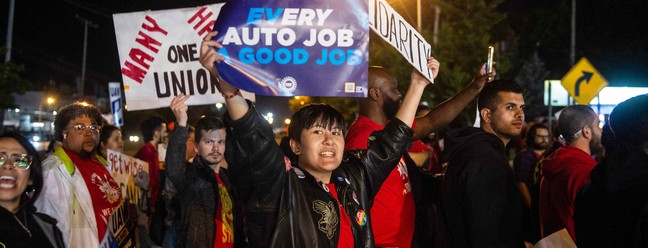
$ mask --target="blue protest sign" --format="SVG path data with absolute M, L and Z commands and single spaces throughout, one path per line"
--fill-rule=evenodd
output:
M 362 0 L 350 0 L 328 1 L 324 0 L 306 1 L 284 0 L 275 1 L 259 0 L 247 0 L 245 1 L 231 1 L 224 6 L 214 28 L 219 32 L 215 39 L 224 46 L 218 51 L 228 59 L 223 63 L 215 64 L 222 78 L 237 87 L 257 94 L 279 96 L 325 96 L 366 97 L 369 33 L 367 2 Z

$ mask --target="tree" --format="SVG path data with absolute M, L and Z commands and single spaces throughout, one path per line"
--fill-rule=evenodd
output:
M 441 62 L 440 76 L 435 79 L 435 85 L 429 86 L 421 100 L 429 102 L 431 106 L 435 106 L 451 97 L 470 83 L 480 65 L 485 62 L 487 47 L 496 41 L 490 34 L 506 19 L 506 14 L 499 12 L 496 7 L 504 0 L 445 0 L 441 3 L 440 28 L 436 44 L 432 45 L 432 56 Z M 410 73 L 412 68 L 395 49 L 390 47 L 377 36 L 372 35 L 370 46 L 370 64 L 375 65 L 380 65 L 390 68 L 397 77 L 400 83 L 399 88 L 403 93 L 408 86 Z M 450 127 L 461 127 L 470 125 L 474 121 L 475 111 L 475 104 L 470 104 Z M 505 57 L 496 53 L 498 75 L 505 73 L 511 65 Z M 428 29 L 424 29 L 421 33 L 429 43 L 432 39 L 432 32 Z
M 24 94 L 29 85 L 26 79 L 24 79 L 20 74 L 26 70 L 23 64 L 16 64 L 10 61 L 0 64 L 0 131 L 4 130 L 4 118 L 6 109 L 17 108 L 12 93 Z M 3 47 L 0 50 L 0 55 L 4 55 L 7 49 Z
M 543 100 L 544 81 L 550 73 L 545 68 L 545 64 L 536 52 L 530 59 L 523 64 L 515 80 L 517 82 L 525 89 L 524 96 L 526 106 L 525 109 L 525 115 L 529 118 L 546 115 L 547 107 L 544 106 Z

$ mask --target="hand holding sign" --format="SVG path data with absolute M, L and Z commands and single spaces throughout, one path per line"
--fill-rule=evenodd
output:
M 216 49 L 221 49 L 222 45 L 217 41 L 211 39 L 219 32 L 214 31 L 207 34 L 207 35 L 203 40 L 201 47 L 200 61 L 203 66 L 218 80 L 217 87 L 219 91 L 227 101 L 228 96 L 230 98 L 238 93 L 239 89 L 232 86 L 221 78 L 215 66 L 216 63 L 220 63 L 226 59 L 225 57 L 217 52 Z
M 199 60 L 203 67 L 207 69 L 212 75 L 218 79 L 220 78 L 215 67 L 216 62 L 220 63 L 220 61 L 224 60 L 224 57 L 219 55 L 214 48 L 218 48 L 219 49 L 223 47 L 218 42 L 211 39 L 219 32 L 213 31 L 208 33 L 201 43 L 200 58 Z
M 432 82 L 428 80 L 428 79 L 415 68 L 413 68 L 411 75 L 411 83 L 409 84 L 417 84 L 426 85 Z M 435 58 L 431 57 L 430 56 L 427 60 L 427 69 L 431 71 L 432 73 L 432 79 L 436 78 L 437 74 L 438 75 L 440 64 Z
M 217 87 L 219 91 L 223 96 L 227 104 L 226 104 L 231 120 L 238 120 L 246 114 L 249 108 L 246 101 L 242 96 L 239 89 L 233 86 L 221 78 L 215 66 L 216 63 L 220 63 L 227 58 L 216 52 L 215 48 L 222 49 L 222 45 L 218 42 L 212 39 L 217 33 L 217 31 L 212 31 L 204 39 L 201 45 L 200 62 L 212 75 L 214 77 L 218 79 Z

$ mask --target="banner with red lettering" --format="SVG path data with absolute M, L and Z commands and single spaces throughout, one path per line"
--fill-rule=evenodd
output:
M 107 152 L 107 168 L 115 181 L 120 187 L 124 201 L 119 207 L 115 209 L 109 220 L 110 240 L 119 247 L 136 247 L 136 241 L 135 236 L 137 223 L 147 223 L 148 221 L 146 214 L 150 209 L 151 205 L 148 201 L 148 175 L 149 167 L 148 163 L 130 156 L 108 149 Z M 135 213 L 137 213 L 137 219 L 135 219 Z
M 200 46 L 203 38 L 212 30 L 223 4 L 213 4 L 200 7 L 155 11 L 149 11 L 114 14 L 113 16 L 126 102 L 128 110 L 138 110 L 168 107 L 173 97 L 182 93 L 193 96 L 185 103 L 189 105 L 199 105 L 225 102 L 216 87 L 216 80 L 199 64 Z M 254 94 L 243 92 L 243 96 L 254 101 Z

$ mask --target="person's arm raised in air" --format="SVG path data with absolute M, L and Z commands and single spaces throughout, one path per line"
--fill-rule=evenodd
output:
M 189 99 L 188 95 L 180 94 L 171 101 L 170 107 L 176 119 L 176 126 L 169 136 L 169 142 L 165 159 L 168 178 L 169 178 L 178 192 L 182 192 L 186 189 L 188 184 L 192 182 L 196 176 L 194 171 L 188 172 L 191 168 L 187 166 L 185 153 L 186 149 L 186 142 L 188 134 L 187 124 L 188 118 L 187 112 L 189 107 L 184 102 Z
M 415 117 L 416 111 L 425 88 L 431 82 L 413 68 L 411 76 L 411 81 L 409 87 L 400 107 L 397 112 L 395 117 L 406 123 L 410 128 L 412 125 Z M 431 70 L 435 78 L 439 70 L 439 62 L 432 57 L 428 59 L 427 69 Z
M 411 141 L 412 130 L 411 129 L 419 102 L 426 86 L 431 83 L 417 71 L 413 69 L 409 87 L 401 105 L 398 110 L 394 119 L 387 124 L 383 130 L 377 131 L 372 133 L 373 139 L 369 142 L 369 146 L 361 160 L 367 175 L 365 183 L 366 183 L 369 191 L 369 206 L 373 205 L 373 198 L 389 175 L 395 167 Z M 439 62 L 433 58 L 429 58 L 427 66 L 433 73 L 436 77 L 439 71 Z
M 491 79 L 496 75 L 495 67 L 490 75 L 486 71 L 486 66 L 484 63 L 477 72 L 476 76 L 470 84 L 452 97 L 432 109 L 427 115 L 416 118 L 416 125 L 414 128 L 414 133 L 413 140 L 417 140 L 426 136 L 433 132 L 434 132 L 447 125 L 458 116 L 464 108 L 479 94 L 488 81 L 489 75 Z
M 239 89 L 224 81 L 219 75 L 214 64 L 222 62 L 225 58 L 214 50 L 223 47 L 216 41 L 211 40 L 217 32 L 210 32 L 205 38 L 201 46 L 200 62 L 211 74 L 219 80 L 218 89 L 225 99 L 227 108 L 227 113 L 224 119 L 227 126 L 227 133 L 225 155 L 232 184 L 236 187 L 245 213 L 246 223 L 245 227 L 247 235 L 252 247 L 268 247 L 270 234 L 275 228 L 275 218 L 278 212 L 283 184 L 287 176 L 283 152 L 275 141 L 271 126 L 256 110 L 253 104 L 249 103 L 240 93 Z
M 238 120 L 244 116 L 249 109 L 249 107 L 246 101 L 240 93 L 240 90 L 222 79 L 216 69 L 214 63 L 220 63 L 225 60 L 225 57 L 217 53 L 216 49 L 222 48 L 222 45 L 218 41 L 210 40 L 217 34 L 216 30 L 208 34 L 204 39 L 201 46 L 200 62 L 210 73 L 214 77 L 218 80 L 218 89 L 225 99 L 227 108 L 230 118 L 234 121 Z

